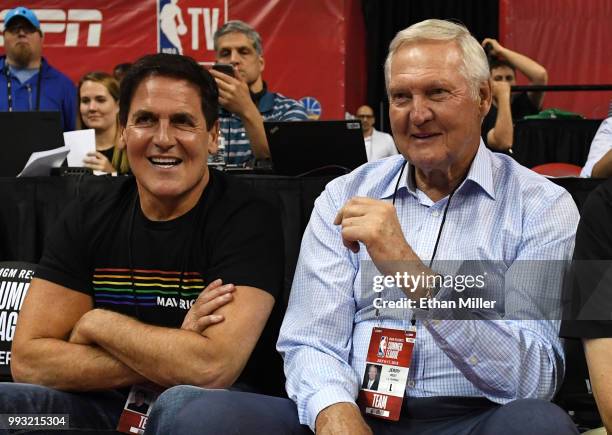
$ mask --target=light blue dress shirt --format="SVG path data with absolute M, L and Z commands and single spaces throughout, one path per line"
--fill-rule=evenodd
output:
M 559 321 L 546 317 L 521 317 L 541 320 L 519 320 L 520 302 L 538 292 L 558 299 L 562 277 L 552 272 L 521 274 L 516 271 L 518 264 L 539 260 L 570 260 L 579 214 L 571 196 L 564 190 L 506 156 L 488 151 L 482 141 L 466 177 L 452 197 L 433 266 L 470 260 L 491 260 L 505 284 L 505 296 L 491 320 L 418 320 L 416 341 L 405 395 L 415 397 L 448 396 L 478 396 L 503 404 L 518 398 L 551 399 L 563 376 L 564 358 L 558 334 Z M 352 197 L 361 196 L 391 201 L 404 159 L 399 155 L 363 165 L 348 175 L 332 180 L 317 200 L 303 239 L 288 308 L 279 337 L 278 348 L 284 358 L 288 395 L 297 404 L 300 421 L 313 429 L 318 412 L 335 403 L 355 401 L 364 375 L 367 349 L 373 327 L 406 328 L 412 315 L 411 310 L 383 309 L 376 318 L 373 300 L 377 296 L 363 275 L 373 265 L 364 245 L 356 255 L 343 246 L 339 227 L 333 224 L 337 211 Z M 399 184 L 395 206 L 406 240 L 425 265 L 432 256 L 448 197 L 434 202 L 415 187 L 412 166 L 408 165 Z M 396 289 L 387 295 L 392 299 L 402 294 Z

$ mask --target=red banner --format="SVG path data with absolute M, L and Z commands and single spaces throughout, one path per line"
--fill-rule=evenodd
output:
M 529 0 L 500 0 L 500 41 L 504 46 L 533 58 L 548 70 L 549 84 L 610 84 L 612 80 L 612 49 L 610 45 L 610 18 L 612 14 L 612 3 L 608 0 L 543 0 L 536 2 Z M 543 103 L 546 108 L 555 107 L 577 112 L 588 118 L 606 118 L 612 95 L 612 91 L 598 92 L 547 92 Z M 524 78 L 518 84 L 527 84 Z
M 39 18 L 44 35 L 43 54 L 51 64 L 65 73 L 76 82 L 87 72 L 98 70 L 110 72 L 116 64 L 133 61 L 144 54 L 160 51 L 186 54 L 205 64 L 214 63 L 213 33 L 229 19 L 240 19 L 254 26 L 263 38 L 265 66 L 264 77 L 270 89 L 303 101 L 314 117 L 319 113 L 322 119 L 344 118 L 347 94 L 353 95 L 345 89 L 346 67 L 346 36 L 352 21 L 345 16 L 355 0 L 329 0 L 312 2 L 300 0 L 279 0 L 263 2 L 259 0 L 102 0 L 4 0 L 0 9 L 0 21 L 9 9 L 21 5 L 33 9 Z M 0 47 L 5 42 L 0 36 Z

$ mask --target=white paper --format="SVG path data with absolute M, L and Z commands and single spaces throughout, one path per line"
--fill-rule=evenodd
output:
M 50 150 L 32 153 L 22 172 L 16 176 L 18 177 L 49 176 L 51 168 L 60 167 L 70 150 L 67 146 L 62 147 Z
M 96 152 L 95 133 L 94 129 L 86 129 L 84 130 L 77 130 L 63 133 L 65 145 L 70 149 L 67 159 L 68 166 L 73 167 L 83 167 L 84 165 L 83 160 L 89 152 Z

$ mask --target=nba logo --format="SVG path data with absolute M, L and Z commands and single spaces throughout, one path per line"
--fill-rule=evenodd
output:
M 379 357 L 384 357 L 385 355 L 387 346 L 388 338 L 387 336 L 382 336 L 380 340 L 377 355 Z
M 213 64 L 215 59 L 213 35 L 227 20 L 227 0 L 157 0 L 157 18 L 158 52 L 173 54 L 178 54 L 190 56 L 202 64 Z

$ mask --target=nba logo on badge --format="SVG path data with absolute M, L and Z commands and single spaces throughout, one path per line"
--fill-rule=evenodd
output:
M 157 0 L 157 17 L 158 51 L 164 53 L 188 55 L 203 64 L 214 64 L 214 45 L 213 36 L 216 30 L 227 21 L 227 0 Z
M 384 357 L 386 352 L 387 346 L 387 336 L 382 336 L 380 340 L 380 341 L 377 354 L 378 357 Z

